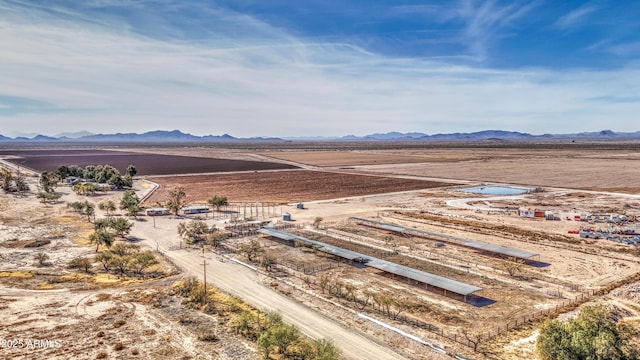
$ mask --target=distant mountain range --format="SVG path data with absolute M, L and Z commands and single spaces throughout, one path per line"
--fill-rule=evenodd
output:
M 142 133 L 143 134 L 133 133 L 99 134 L 93 134 L 85 131 L 76 133 L 64 133 L 55 137 L 51 137 L 42 135 L 37 135 L 29 138 L 23 136 L 12 138 L 0 135 L 0 142 L 4 142 L 8 141 L 15 142 L 94 142 L 98 143 L 129 142 L 219 142 L 242 141 L 285 141 L 278 138 L 265 138 L 261 137 L 243 138 L 237 138 L 227 134 L 219 135 L 214 135 L 198 136 L 182 132 L 178 130 L 168 131 L 159 130 Z
M 640 139 L 640 132 L 616 132 L 609 130 L 604 130 L 597 132 L 586 132 L 570 134 L 555 134 L 533 135 L 526 133 L 498 130 L 490 130 L 468 133 L 454 133 L 429 135 L 417 132 L 403 133 L 398 132 L 378 133 L 362 136 L 349 135 L 340 137 L 292 138 L 267 138 L 261 137 L 237 138 L 227 134 L 198 136 L 182 132 L 178 130 L 169 131 L 157 130 L 140 134 L 136 133 L 94 134 L 85 131 L 74 133 L 64 133 L 53 137 L 41 135 L 30 137 L 21 136 L 13 138 L 7 137 L 0 134 L 0 142 L 94 142 L 99 143 L 130 142 L 276 142 L 299 140 L 355 141 L 445 141 L 449 142 L 462 141 L 525 141 L 548 140 L 629 140 Z

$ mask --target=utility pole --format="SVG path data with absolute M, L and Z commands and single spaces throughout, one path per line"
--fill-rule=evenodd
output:
M 206 263 L 206 259 L 204 259 L 203 262 L 203 266 L 204 284 L 204 294 L 203 303 L 206 301 L 207 291 L 206 271 L 206 265 L 209 265 Z M 204 248 L 203 251 L 204 253 Z

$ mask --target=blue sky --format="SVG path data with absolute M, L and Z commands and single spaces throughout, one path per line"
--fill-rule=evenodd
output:
M 336 136 L 390 131 L 440 133 L 501 129 L 539 134 L 603 130 L 636 131 L 640 105 L 640 3 L 615 1 L 326 1 L 242 0 L 199 1 L 181 0 L 70 0 L 44 1 L 0 0 L 0 134 L 41 133 L 50 135 L 83 130 L 106 133 L 177 129 L 199 135 L 228 133 L 237 136 Z

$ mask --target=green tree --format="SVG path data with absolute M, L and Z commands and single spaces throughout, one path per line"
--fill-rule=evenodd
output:
M 113 214 L 112 213 L 116 211 L 116 205 L 112 200 L 109 200 L 98 203 L 98 207 L 99 209 L 105 212 L 108 217 L 109 217 Z
M 89 165 L 85 166 L 82 177 L 85 179 L 95 181 L 96 176 L 96 166 L 94 165 Z
M 127 211 L 127 214 L 131 216 L 136 216 L 140 209 L 139 204 L 140 200 L 134 190 L 126 190 L 124 193 L 122 198 L 120 202 L 120 209 Z
M 107 231 L 99 230 L 95 230 L 89 237 L 90 242 L 95 243 L 96 245 L 96 252 L 98 252 L 99 246 L 102 245 L 109 247 L 111 246 L 114 240 L 114 235 Z
M 543 360 L 558 360 L 563 359 L 574 360 L 628 360 L 639 359 L 639 353 L 637 337 L 637 331 L 627 324 L 617 322 L 611 311 L 603 306 L 589 306 L 584 308 L 576 318 L 563 323 L 556 320 L 548 320 L 542 325 L 536 345 L 539 357 Z
M 110 263 L 111 266 L 116 269 L 122 274 L 125 274 L 129 268 L 129 266 L 131 263 L 131 256 L 125 255 L 123 256 L 114 254 L 111 258 Z
M 101 191 L 102 191 L 102 189 L 98 184 L 92 183 L 79 183 L 74 185 L 73 186 L 73 190 L 80 195 L 95 195 L 96 192 Z
M 16 191 L 21 192 L 30 190 L 29 189 L 29 187 L 26 181 L 26 179 L 24 175 L 19 171 L 17 171 L 17 173 L 14 179 L 14 183 L 16 188 Z
M 177 229 L 179 236 L 183 238 L 188 244 L 194 244 L 202 242 L 211 241 L 213 234 L 218 230 L 214 227 L 216 226 L 210 227 L 204 221 L 200 220 L 194 220 L 192 221 L 179 223 Z
M 114 218 L 110 218 L 108 222 L 108 226 L 114 231 L 114 235 L 119 236 L 117 237 L 123 238 L 127 236 L 130 232 L 132 228 L 133 223 L 124 218 L 120 217 L 116 217 Z
M 311 360 L 316 359 L 317 350 L 313 343 L 309 340 L 303 337 L 299 337 L 294 340 L 290 342 L 284 352 L 284 359 L 307 360 Z
M 2 168 L 0 168 L 0 186 L 6 193 L 10 190 L 12 182 L 13 182 L 13 175 L 9 170 Z
M 67 207 L 72 209 L 74 211 L 81 214 L 84 214 L 84 210 L 85 206 L 84 202 L 72 202 L 67 204 Z
M 90 223 L 92 217 L 95 217 L 95 205 L 86 201 L 84 203 L 84 212 L 87 217 L 87 219 Z
M 127 175 L 125 175 L 125 176 L 121 178 L 120 185 L 117 186 L 120 187 L 126 187 L 131 188 L 133 185 L 133 179 L 131 176 Z
M 238 315 L 233 321 L 233 325 L 235 329 L 236 333 L 240 334 L 250 339 L 254 340 L 257 335 L 254 329 L 253 325 L 256 321 L 255 317 L 257 316 L 253 311 L 249 310 L 245 310 Z
M 176 187 L 169 192 L 169 199 L 166 205 L 167 209 L 172 212 L 177 216 L 179 212 L 186 204 L 185 197 L 186 199 L 186 193 L 184 187 Z
M 299 331 L 295 326 L 288 324 L 278 324 L 267 329 L 258 337 L 258 345 L 265 359 L 269 359 L 272 354 L 277 355 L 284 354 L 286 351 L 288 346 L 299 338 Z
M 103 251 L 98 254 L 94 257 L 94 261 L 98 261 L 102 264 L 105 271 L 110 271 L 111 267 L 111 263 L 113 255 L 114 254 L 110 251 Z
M 152 266 L 158 264 L 158 262 L 154 255 L 151 251 L 147 250 L 148 251 L 141 252 L 137 254 L 130 260 L 129 265 L 134 271 L 140 274 L 147 268 Z
M 53 193 L 58 184 L 59 179 L 57 174 L 54 172 L 43 172 L 40 177 L 39 181 L 41 186 L 42 186 L 43 192 L 48 193 Z
M 57 193 L 53 193 L 42 192 L 38 193 L 37 198 L 43 203 L 54 203 L 61 198 L 62 194 Z
M 134 177 L 137 173 L 137 168 L 133 165 L 129 165 L 126 170 L 127 175 L 131 177 Z
M 214 247 L 214 248 L 218 248 L 223 243 L 221 242 L 225 240 L 229 237 L 226 233 L 218 232 L 216 230 L 216 232 L 212 234 L 207 238 L 206 243 L 208 245 L 210 245 Z
M 134 255 L 138 253 L 139 253 L 140 249 L 139 245 L 136 244 L 118 243 L 111 247 L 110 252 L 114 254 L 114 255 L 123 256 L 127 256 Z
M 207 201 L 208 204 L 216 208 L 216 212 L 220 210 L 220 207 L 228 205 L 228 201 L 226 196 L 222 196 L 214 195 Z

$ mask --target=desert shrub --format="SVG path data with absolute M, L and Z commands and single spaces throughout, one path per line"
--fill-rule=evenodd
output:
M 124 349 L 124 346 L 122 342 L 117 342 L 119 343 L 114 344 L 113 349 L 117 351 L 120 351 Z
M 100 352 L 96 355 L 96 359 L 103 359 L 107 358 L 108 354 L 106 353 L 108 352 L 102 351 Z
M 320 339 L 312 341 L 316 351 L 316 355 L 315 360 L 336 360 L 340 358 L 340 351 L 333 342 L 327 339 Z
M 37 262 L 38 266 L 42 266 L 46 265 L 47 259 L 48 261 L 50 257 L 45 253 L 41 252 L 39 252 L 34 255 L 34 260 Z
M 136 273 L 141 274 L 146 269 L 154 265 L 158 264 L 158 262 L 154 255 L 152 251 L 146 250 L 148 251 L 141 252 L 134 255 L 129 261 L 129 267 L 133 269 Z
M 575 318 L 565 323 L 555 320 L 547 320 L 541 327 L 536 346 L 539 357 L 543 360 L 578 359 L 626 359 L 631 360 L 640 358 L 637 338 L 638 332 L 632 326 L 617 321 L 615 315 L 609 310 L 603 306 L 588 306 Z
M 113 324 L 114 328 L 119 328 L 125 324 L 126 324 L 126 320 L 122 319 L 116 319 Z
M 88 273 L 92 266 L 92 263 L 90 259 L 85 257 L 80 257 L 73 259 L 67 264 L 68 268 L 72 269 L 76 269 L 83 270 Z
M 262 333 L 258 339 L 258 345 L 265 359 L 269 359 L 273 353 L 280 355 L 285 353 L 288 346 L 299 338 L 299 331 L 295 326 L 287 324 L 279 324 L 269 328 Z
M 203 327 L 198 328 L 196 332 L 198 340 L 210 342 L 215 342 L 219 341 L 219 337 L 217 335 L 215 330 L 209 327 L 201 326 Z

